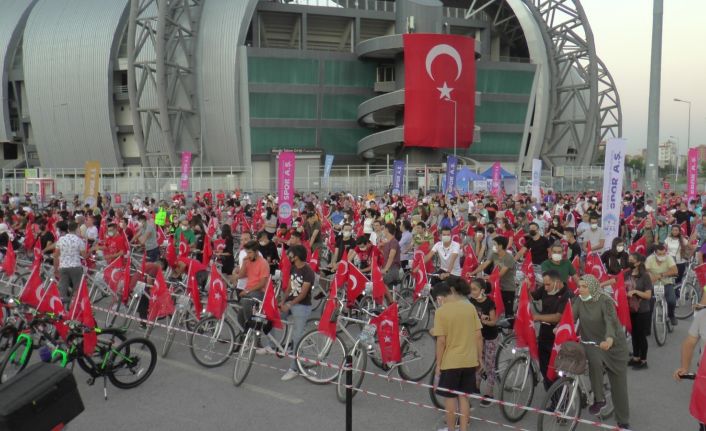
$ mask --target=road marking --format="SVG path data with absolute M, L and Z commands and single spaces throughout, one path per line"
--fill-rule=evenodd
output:
M 173 367 L 194 373 L 209 379 L 228 383 L 232 385 L 232 380 L 224 376 L 211 372 L 170 359 L 164 358 L 160 358 L 158 362 L 167 364 Z M 247 383 L 243 383 L 241 387 L 254 392 L 272 397 L 288 403 L 297 405 L 303 403 L 303 399 L 292 397 L 288 395 L 259 386 Z

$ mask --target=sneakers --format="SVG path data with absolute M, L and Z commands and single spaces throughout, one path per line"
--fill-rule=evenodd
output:
M 630 429 L 630 425 L 626 423 L 624 424 L 618 423 L 617 426 L 619 429 L 623 429 L 628 430 Z
M 264 347 L 258 348 L 256 350 L 256 354 L 261 355 L 274 354 L 276 353 L 274 349 L 272 347 L 268 346 Z
M 598 415 L 601 411 L 606 405 L 606 401 L 605 400 L 603 401 L 597 401 L 589 407 L 589 413 L 593 415 Z
M 641 361 L 639 359 L 631 358 L 630 359 L 628 362 L 628 366 L 633 366 L 638 365 Z
M 678 319 L 677 321 L 676 317 L 672 317 L 671 319 L 670 317 L 670 322 L 672 327 L 674 327 L 678 326 Z
M 632 368 L 635 370 L 639 370 L 648 368 L 648 366 L 647 361 L 639 361 L 639 362 L 633 365 Z
M 281 381 L 289 381 L 295 378 L 300 374 L 294 370 L 290 369 L 281 377 Z
M 485 408 L 492 406 L 493 402 L 489 400 L 493 399 L 493 397 L 489 395 L 485 396 L 486 399 L 481 400 L 479 403 L 480 407 L 484 407 Z

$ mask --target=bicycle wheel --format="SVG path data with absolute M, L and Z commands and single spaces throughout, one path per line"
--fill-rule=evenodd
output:
M 675 311 L 675 317 L 678 319 L 683 320 L 691 317 L 694 313 L 694 307 L 699 301 L 697 288 L 692 284 L 683 284 L 681 287 L 682 290 L 677 297 L 677 303 Z
M 654 307 L 653 324 L 653 330 L 656 343 L 660 346 L 663 346 L 666 342 L 667 333 L 666 318 L 666 311 L 662 300 L 657 300 Z
M 18 331 L 14 324 L 10 324 L 3 326 L 0 330 L 0 354 L 5 352 L 14 345 L 17 339 Z
M 495 373 L 499 380 L 506 369 L 515 357 L 515 353 L 512 352 L 515 347 L 515 337 L 514 333 L 512 333 L 503 337 L 501 342 L 499 343 L 495 358 Z
M 168 354 L 172 345 L 178 328 L 181 324 L 183 320 L 184 316 L 184 311 L 176 311 L 171 317 L 168 327 L 166 331 L 166 335 L 164 343 L 162 347 L 161 354 L 162 357 L 166 357 Z
M 243 342 L 242 346 L 235 357 L 235 361 L 233 373 L 233 382 L 235 386 L 240 386 L 244 381 L 250 370 L 255 352 L 255 344 L 257 336 L 255 330 L 249 329 Z
M 403 379 L 416 382 L 421 380 L 434 368 L 435 362 L 435 351 L 436 347 L 434 338 L 427 329 L 422 329 L 411 334 L 401 347 L 401 363 L 398 369 L 400 375 Z
M 226 362 L 233 352 L 235 345 L 236 333 L 230 322 L 213 317 L 209 317 L 200 321 L 189 336 L 190 353 L 196 362 L 205 367 L 210 368 L 219 366 Z
M 342 366 L 345 356 L 345 348 L 343 343 L 338 337 L 332 339 L 326 335 L 319 332 L 318 329 L 313 329 L 303 336 L 300 341 L 296 351 L 296 360 L 298 369 L 301 375 L 307 380 L 315 384 L 323 384 L 333 382 L 338 376 L 341 370 L 330 365 Z
M 404 323 L 413 328 L 425 329 L 428 328 L 431 320 L 431 314 L 426 299 L 418 299 L 411 307 L 405 317 Z
M 439 409 L 445 409 L 445 405 L 440 395 L 437 394 L 434 388 L 436 381 L 436 375 L 433 371 L 430 376 L 429 384 L 430 388 L 428 389 L 431 401 L 434 406 Z
M 24 370 L 30 360 L 33 349 L 32 343 L 29 339 L 25 339 L 21 342 L 17 342 L 6 352 L 5 356 L 0 364 L 0 383 L 4 383 Z
M 116 348 L 111 351 L 111 362 L 108 369 L 108 378 L 114 386 L 123 389 L 130 389 L 138 386 L 147 380 L 154 370 L 157 360 L 157 352 L 153 343 L 147 339 L 141 338 L 133 338 L 121 344 Z
M 572 431 L 576 429 L 581 412 L 582 407 L 581 396 L 573 378 L 564 377 L 556 381 L 549 389 L 541 406 L 543 410 L 553 412 L 562 417 L 543 414 L 539 414 L 538 418 L 537 427 L 537 431 L 546 431 L 563 430 Z
M 364 376 L 367 362 L 367 355 L 365 351 L 358 346 L 354 346 L 353 350 L 349 353 L 352 357 L 352 386 L 354 389 L 351 396 L 354 397 L 358 391 L 354 390 L 361 387 Z M 342 370 L 338 376 L 337 386 L 336 390 L 337 398 L 340 402 L 345 403 L 346 399 L 346 371 Z
M 500 400 L 518 405 L 527 406 L 531 405 L 535 389 L 535 378 L 531 363 L 529 358 L 525 356 L 520 356 L 511 363 L 506 370 L 501 381 L 500 396 Z M 503 416 L 510 422 L 517 422 L 523 418 L 527 411 L 520 408 L 501 404 L 500 408 Z
M 101 364 L 106 354 L 115 346 L 121 344 L 127 340 L 125 330 L 116 328 L 106 328 L 97 333 L 97 343 L 93 353 L 91 355 L 79 354 L 76 361 L 81 369 L 88 374 L 93 376 L 99 364 Z M 83 352 L 82 340 L 78 347 L 78 352 Z M 72 345 L 72 337 L 70 337 L 67 344 Z M 76 337 L 82 337 L 82 335 L 76 335 Z

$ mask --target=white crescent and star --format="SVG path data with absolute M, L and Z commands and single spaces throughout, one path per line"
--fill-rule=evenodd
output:
M 458 80 L 462 73 L 463 65 L 460 54 L 455 48 L 447 44 L 439 44 L 430 49 L 425 60 L 426 71 L 429 77 L 434 80 L 432 69 L 433 62 L 439 55 L 448 55 L 455 61 L 457 68 L 457 74 L 455 80 Z M 440 93 L 440 99 L 452 100 L 451 97 L 451 92 L 454 88 L 449 87 L 445 80 L 442 87 L 437 87 Z

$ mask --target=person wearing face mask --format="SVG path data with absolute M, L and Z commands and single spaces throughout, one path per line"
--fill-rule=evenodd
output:
M 628 262 L 628 271 L 625 272 L 625 283 L 630 311 L 632 330 L 631 334 L 632 338 L 633 356 L 628 363 L 635 369 L 642 369 L 647 367 L 647 359 L 648 343 L 647 338 L 650 333 L 650 325 L 652 324 L 650 303 L 653 295 L 653 285 L 649 274 L 644 265 L 645 261 L 645 257 L 638 253 L 631 253 Z
M 459 243 L 452 241 L 450 229 L 445 228 L 441 230 L 441 241 L 437 242 L 427 254 L 424 259 L 425 263 L 429 263 L 435 254 L 438 258 L 438 266 L 437 270 L 441 273 L 439 280 L 444 280 L 450 276 L 461 277 L 460 257 L 461 253 L 461 248 Z
M 543 285 L 531 292 L 533 299 L 541 304 L 541 311 L 537 312 L 533 309 L 533 320 L 540 323 L 540 327 L 537 340 L 540 370 L 544 378 L 543 383 L 546 391 L 552 385 L 553 381 L 548 378 L 547 372 L 555 337 L 554 329 L 560 320 L 567 302 L 571 299 L 572 295 L 566 287 L 560 273 L 555 269 L 549 269 L 543 272 Z
M 606 272 L 610 275 L 616 275 L 623 271 L 627 268 L 628 260 L 628 254 L 626 250 L 625 243 L 622 238 L 617 237 L 613 239 L 611 248 L 601 255 L 601 259 L 606 269 Z
M 586 250 L 589 244 L 592 252 L 602 252 L 605 246 L 605 234 L 598 224 L 600 218 L 597 214 L 593 213 L 589 216 L 590 228 L 582 233 L 581 240 L 584 250 Z
M 193 231 L 190 227 L 186 215 L 179 216 L 179 223 L 174 233 L 174 237 L 175 249 L 179 251 L 179 246 L 181 239 L 183 233 L 184 238 L 188 243 L 190 247 L 195 241 L 195 236 Z
M 505 306 L 506 316 L 511 317 L 514 315 L 513 307 L 514 303 L 516 287 L 515 282 L 516 267 L 515 260 L 507 251 L 508 242 L 507 238 L 498 235 L 493 241 L 492 255 L 477 268 L 469 274 L 473 276 L 484 271 L 492 264 L 499 269 L 501 291 L 502 299 Z
M 553 271 L 557 272 L 562 283 L 566 284 L 571 276 L 578 284 L 578 277 L 575 269 L 570 260 L 563 258 L 563 247 L 561 243 L 555 242 L 550 249 L 549 259 L 541 264 L 541 270 L 543 274 L 549 271 Z
M 274 242 L 270 241 L 268 233 L 266 231 L 262 231 L 258 233 L 257 238 L 259 245 L 259 250 L 261 254 L 265 259 L 270 267 L 270 274 L 274 275 L 276 270 L 279 266 L 280 260 L 277 248 Z
M 157 234 L 153 219 L 147 220 L 146 214 L 142 213 L 138 216 L 138 221 L 139 229 L 133 241 L 138 243 L 145 248 L 147 262 L 157 262 L 160 255 L 159 245 L 157 242 Z
M 565 237 L 564 237 L 567 242 L 568 246 L 567 259 L 573 262 L 575 257 L 581 257 L 582 251 L 579 243 L 576 239 L 573 229 L 566 229 L 565 232 Z
M 533 221 L 529 226 L 529 233 L 525 239 L 525 244 L 519 251 L 516 258 L 519 261 L 523 259 L 525 253 L 530 249 L 532 260 L 533 265 L 538 266 L 545 262 L 549 257 L 548 251 L 551 246 L 551 241 L 540 233 L 539 225 Z
M 364 235 L 356 239 L 356 246 L 348 252 L 348 261 L 357 267 L 364 273 L 370 273 L 371 269 L 373 250 L 374 246 L 369 241 L 365 235 Z
M 651 277 L 653 284 L 660 284 L 664 286 L 664 293 L 667 304 L 667 310 L 670 321 L 673 327 L 677 325 L 677 320 L 675 316 L 676 301 L 676 297 L 674 289 L 675 277 L 679 274 L 675 260 L 668 254 L 668 250 L 666 244 L 660 244 L 655 247 L 655 252 L 646 259 L 645 266 Z
M 577 328 L 577 333 L 583 341 L 599 343 L 596 345 L 584 345 L 589 367 L 589 375 L 595 398 L 594 404 L 589 407 L 589 412 L 594 415 L 599 414 L 606 404 L 603 381 L 604 371 L 608 375 L 615 417 L 619 427 L 629 429 L 629 404 L 627 378 L 627 367 L 629 355 L 624 330 L 618 319 L 613 299 L 603 291 L 598 280 L 593 275 L 583 275 L 579 283 L 579 297 L 573 300 L 572 306 L 575 321 L 581 320 Z
M 487 296 L 490 291 L 490 287 L 486 281 L 480 278 L 476 278 L 471 281 L 470 286 L 470 301 L 476 309 L 482 325 L 481 332 L 483 338 L 482 361 L 483 373 L 476 373 L 476 388 L 481 389 L 481 380 L 485 380 L 485 394 L 482 395 L 487 398 L 493 398 L 494 388 L 496 382 L 495 369 L 495 359 L 499 342 L 498 336 L 499 331 L 496 325 L 497 319 L 495 303 Z M 479 402 L 481 407 L 488 407 L 492 405 L 491 401 L 487 400 L 483 400 Z
M 561 223 L 560 217 L 555 215 L 552 219 L 552 221 L 548 229 L 549 238 L 552 242 L 561 240 L 564 232 L 564 229 Z
M 106 233 L 107 236 L 103 245 L 97 248 L 102 249 L 105 262 L 111 262 L 116 258 L 127 254 L 128 250 L 128 245 L 125 240 L 123 235 L 118 235 L 118 226 L 114 223 L 108 223 Z
M 336 266 L 340 259 L 352 249 L 356 246 L 356 241 L 353 235 L 353 230 L 350 223 L 344 223 L 342 229 L 341 234 L 336 239 L 336 247 L 333 253 L 331 261 L 329 266 L 332 271 L 335 271 Z

